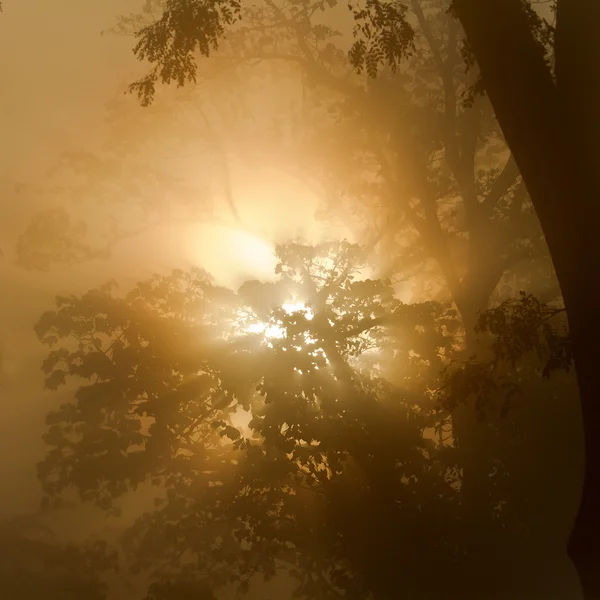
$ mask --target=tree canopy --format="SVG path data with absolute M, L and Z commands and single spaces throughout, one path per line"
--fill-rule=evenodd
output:
M 441 586 L 454 597 L 465 597 L 464 557 L 470 552 L 464 499 L 461 494 L 460 451 L 448 429 L 451 407 L 444 391 L 457 377 L 448 375 L 460 353 L 462 327 L 452 307 L 434 302 L 407 305 L 396 299 L 389 281 L 360 277 L 366 261 L 364 248 L 344 242 L 317 245 L 288 244 L 278 247 L 277 283 L 246 282 L 237 292 L 217 287 L 206 272 L 195 270 L 147 280 L 122 297 L 109 285 L 77 297 L 57 298 L 57 310 L 43 314 L 35 329 L 42 342 L 53 347 L 43 365 L 47 387 L 54 389 L 73 377 L 81 382 L 73 399 L 48 416 L 46 441 L 51 448 L 39 471 L 50 506 L 55 506 L 70 488 L 108 512 L 117 513 L 120 497 L 149 482 L 156 486 L 156 509 L 140 517 L 125 537 L 134 570 L 150 572 L 153 582 L 148 598 L 187 598 L 186 594 L 212 593 L 233 582 L 244 592 L 258 575 L 268 580 L 283 570 L 293 578 L 301 597 L 393 598 L 400 592 L 425 599 L 438 594 Z M 529 346 L 501 331 L 494 355 L 502 361 L 500 346 L 525 354 L 538 347 L 531 336 Z M 523 309 L 507 307 L 509 323 L 545 312 L 524 298 Z M 493 525 L 499 531 L 514 527 L 499 506 L 510 499 L 501 487 Z M 499 309 L 481 323 L 498 333 Z M 502 467 L 493 479 L 502 487 Z M 486 411 L 498 401 L 488 395 Z M 507 549 L 515 534 L 505 533 Z M 426 576 L 433 567 L 440 578 Z
M 600 417 L 596 402 L 594 348 L 600 333 L 600 324 L 592 300 L 600 291 L 599 264 L 590 269 L 582 266 L 591 260 L 589 252 L 596 242 L 595 227 L 590 226 L 590 214 L 597 214 L 595 198 L 599 195 L 597 136 L 599 121 L 596 108 L 600 94 L 598 71 L 600 52 L 594 25 L 600 15 L 596 3 L 559 1 L 550 4 L 557 16 L 556 28 L 540 16 L 527 0 L 506 0 L 500 10 L 492 0 L 456 0 L 449 6 L 464 28 L 467 41 L 465 56 L 481 68 L 481 79 L 472 91 L 485 90 L 528 188 L 549 248 L 569 313 L 585 427 L 587 466 L 582 505 L 569 545 L 569 552 L 576 562 L 587 596 L 600 597 L 600 581 L 593 567 L 600 559 L 600 521 L 594 508 L 600 497 L 600 445 L 593 442 Z M 404 5 L 382 1 L 368 0 L 358 8 L 348 5 L 357 23 L 350 59 L 356 68 L 375 76 L 380 65 L 396 70 L 398 61 L 414 48 L 412 23 L 407 19 Z M 148 53 L 148 43 L 159 28 L 156 22 L 136 31 L 139 39 L 134 51 L 140 58 L 149 60 L 153 68 L 146 78 L 132 85 L 144 104 L 151 101 L 155 83 L 161 74 L 163 82 L 177 81 L 178 86 L 196 78 L 196 63 L 192 62 L 177 80 L 169 69 L 173 46 L 166 35 Z M 325 2 L 295 4 L 289 23 L 301 46 L 308 47 L 302 37 L 313 11 L 325 8 Z M 213 49 L 218 45 L 215 40 L 226 37 L 222 18 L 207 22 L 201 36 L 212 35 Z M 174 18 L 162 23 L 163 33 L 186 37 L 185 29 L 178 29 Z M 211 48 L 200 45 L 190 35 L 187 49 L 208 56 Z M 410 3 L 422 27 L 424 4 L 416 0 Z M 162 15 L 174 17 L 178 3 L 165 3 Z M 444 83 L 446 100 L 457 92 L 446 77 Z M 590 199 L 574 210 L 570 200 L 573 196 Z M 282 16 L 284 11 L 272 3 L 266 3 Z M 456 112 L 445 112 L 451 124 Z M 163 27 L 166 22 L 176 24 L 172 29 Z M 176 47 L 180 48 L 180 38 L 175 37 Z M 236 24 L 229 21 L 225 24 L 235 29 Z M 241 10 L 234 20 L 242 19 Z

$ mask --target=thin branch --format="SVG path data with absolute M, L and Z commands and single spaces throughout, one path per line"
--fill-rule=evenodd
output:
M 494 181 L 489 192 L 484 200 L 484 204 L 487 208 L 488 212 L 498 203 L 515 182 L 519 176 L 519 170 L 512 154 L 511 154 L 501 172 Z

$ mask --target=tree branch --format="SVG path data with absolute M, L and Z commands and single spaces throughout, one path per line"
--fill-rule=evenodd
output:
M 496 178 L 493 183 L 489 192 L 484 200 L 484 204 L 488 213 L 489 214 L 494 206 L 501 200 L 504 195 L 514 183 L 519 175 L 518 167 L 512 154 L 511 154 L 500 174 Z

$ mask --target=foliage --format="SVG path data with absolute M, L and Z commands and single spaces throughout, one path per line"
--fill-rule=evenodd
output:
M 379 68 L 383 64 L 395 71 L 403 58 L 414 48 L 413 44 L 414 32 L 406 20 L 407 6 L 395 1 L 366 0 L 363 6 L 354 4 L 350 4 L 356 24 L 354 30 L 355 41 L 349 53 L 350 64 L 360 73 L 365 69 L 368 75 L 373 78 L 377 76 Z
M 455 549 L 458 507 L 450 449 L 437 446 L 425 433 L 439 421 L 428 390 L 433 381 L 423 349 L 448 361 L 451 344 L 444 308 L 433 305 L 409 307 L 395 300 L 388 282 L 359 279 L 361 248 L 346 243 L 317 246 L 286 245 L 278 248 L 280 281 L 274 284 L 246 283 L 237 294 L 218 288 L 200 271 L 155 278 L 138 286 L 124 298 L 115 298 L 108 286 L 76 298 L 59 298 L 57 311 L 45 314 L 36 327 L 41 340 L 57 347 L 43 365 L 51 388 L 74 376 L 91 380 L 78 388 L 75 399 L 48 417 L 47 443 L 52 447 L 39 472 L 50 499 L 73 485 L 83 497 L 110 511 L 121 495 L 145 481 L 155 481 L 164 494 L 155 511 L 142 517 L 128 535 L 129 547 L 136 553 L 136 569 L 150 570 L 156 582 L 150 597 L 160 598 L 166 589 L 188 590 L 207 585 L 214 589 L 233 581 L 245 589 L 254 573 L 270 578 L 281 568 L 291 569 L 302 595 L 332 597 L 343 591 L 358 598 L 392 591 L 400 568 L 406 589 L 424 589 L 419 569 L 427 564 L 448 572 L 457 558 Z M 384 363 L 376 348 L 393 348 L 400 336 L 406 352 L 394 368 L 403 363 L 401 382 L 391 383 L 379 370 L 367 367 L 369 353 Z M 305 305 L 297 310 L 277 308 L 300 297 Z M 239 411 L 249 411 L 248 425 L 235 425 Z
M 550 306 L 532 295 L 521 291 L 518 298 L 507 300 L 497 306 L 481 313 L 476 327 L 479 332 L 490 335 L 491 340 L 486 350 L 487 356 L 475 356 L 446 370 L 446 380 L 441 392 L 442 403 L 451 410 L 461 403 L 474 398 L 478 414 L 482 417 L 500 401 L 499 415 L 506 418 L 515 396 L 522 395 L 521 384 L 533 376 L 528 371 L 533 365 L 534 375 L 547 379 L 556 371 L 570 372 L 573 364 L 572 350 L 566 323 L 559 318 L 564 315 L 564 309 Z
M 564 308 L 551 307 L 530 294 L 521 291 L 519 298 L 505 301 L 499 306 L 483 313 L 479 319 L 478 330 L 493 334 L 495 338 L 492 348 L 496 361 L 508 361 L 513 368 L 523 356 L 529 353 L 534 353 L 543 365 L 542 373 L 545 378 L 549 377 L 554 370 L 561 369 L 569 372 L 573 359 L 566 323 L 560 323 L 556 317 L 564 314 Z
M 219 40 L 225 33 L 225 28 L 238 21 L 241 11 L 241 3 L 237 0 L 166 0 L 160 19 L 138 31 L 139 40 L 134 49 L 135 55 L 141 60 L 145 60 L 154 65 L 150 73 L 145 77 L 132 85 L 131 89 L 137 93 L 143 105 L 148 106 L 154 98 L 156 81 L 160 79 L 164 83 L 176 82 L 181 87 L 188 81 L 196 81 L 196 63 L 193 55 L 196 50 L 204 56 L 209 56 L 212 50 L 218 48 Z

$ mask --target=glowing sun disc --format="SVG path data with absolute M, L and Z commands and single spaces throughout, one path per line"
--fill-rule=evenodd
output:
M 243 230 L 225 226 L 210 225 L 193 229 L 190 233 L 186 244 L 188 256 L 194 263 L 210 272 L 220 283 L 234 287 L 245 279 L 273 280 L 277 260 L 274 254 L 274 245 L 257 236 Z

